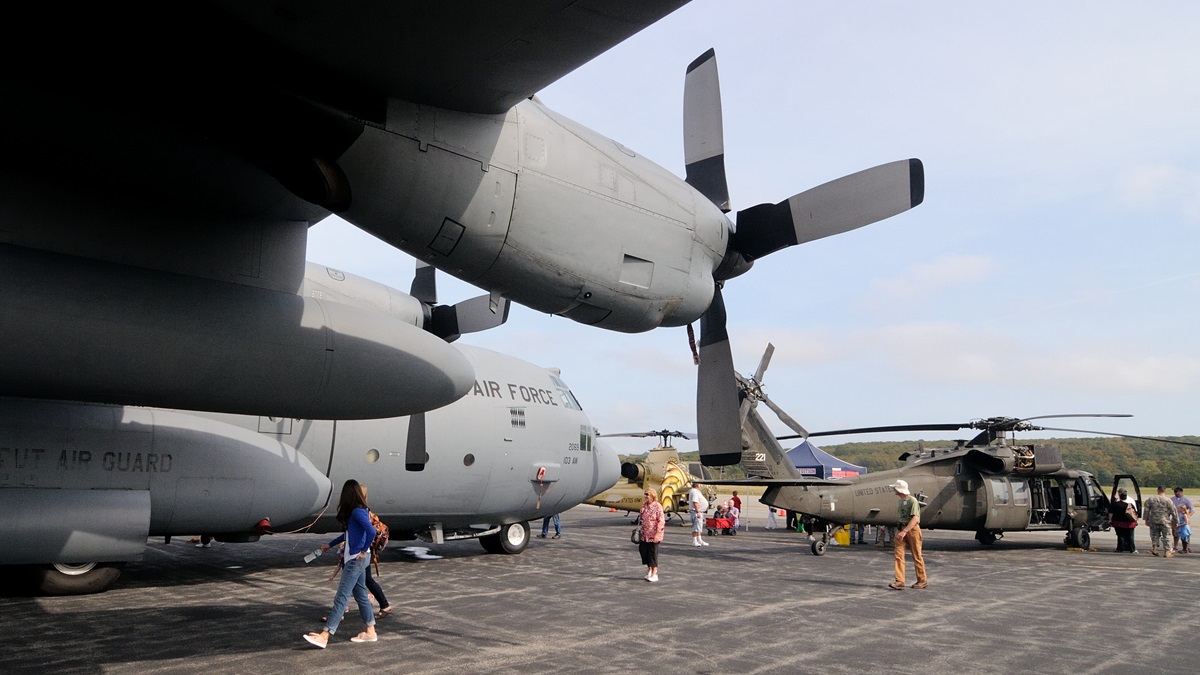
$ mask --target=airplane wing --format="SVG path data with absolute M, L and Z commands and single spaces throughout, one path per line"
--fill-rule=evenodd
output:
M 468 112 L 499 114 L 686 3 L 687 0 L 546 0 L 430 2 L 384 2 L 329 3 L 309 2 L 257 3 L 240 0 L 219 0 L 213 4 L 277 44 L 282 53 L 293 54 L 390 97 Z
M 80 4 L 69 11 L 44 3 L 19 3 L 0 21 L 0 60 L 13 65 L 1 75 L 0 138 L 0 282 L 11 291 L 0 305 L 0 341 L 9 352 L 0 373 L 0 394 L 322 419 L 391 417 L 439 407 L 466 393 L 473 381 L 469 362 L 440 339 L 477 326 L 449 325 L 435 335 L 388 315 L 296 293 L 304 279 L 307 228 L 326 216 L 366 202 L 372 188 L 352 185 L 337 162 L 368 130 L 385 126 L 397 99 L 473 113 L 500 113 L 683 4 L 685 0 L 469 0 L 433 3 L 205 0 L 193 3 Z M 385 157 L 361 163 L 385 185 L 398 153 L 390 144 L 363 142 L 358 149 Z M 422 403 L 400 392 L 406 382 L 414 393 L 435 392 Z M 336 391 L 346 386 L 359 393 L 350 407 Z M 449 180 L 440 174 L 429 179 L 444 190 Z M 375 405 L 389 396 L 395 405 Z

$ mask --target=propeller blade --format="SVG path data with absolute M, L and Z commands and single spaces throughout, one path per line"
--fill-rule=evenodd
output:
M 774 349 L 775 349 L 772 343 L 768 343 L 754 376 L 754 380 L 761 385 L 766 370 L 773 355 Z
M 427 460 L 426 441 L 426 429 L 424 412 L 410 416 L 406 447 L 405 466 L 406 471 L 423 471 Z
M 410 295 L 427 305 L 436 305 L 437 301 L 436 274 L 436 269 L 422 261 L 417 260 L 414 278 L 410 290 Z
M 1119 437 L 1182 445 L 1196 447 L 1200 447 L 1200 443 L 1196 443 L 1184 441 L 1179 441 L 1161 438 L 1139 436 L 1109 432 L 1059 428 L 1045 427 L 1037 427 L 1041 430 L 1062 431 L 1076 433 L 1085 433 Z
M 726 324 L 726 313 L 719 285 L 711 304 L 701 318 L 697 396 L 698 447 L 702 464 L 709 466 L 723 466 L 739 463 L 741 455 L 741 437 L 738 392 Z
M 685 78 L 684 105 L 683 117 L 685 162 L 685 181 L 703 195 L 724 212 L 730 212 L 730 202 L 724 162 L 722 109 L 715 50 L 709 49 L 688 66 Z
M 734 246 L 746 259 L 753 260 L 783 248 L 856 229 L 901 213 L 918 205 L 923 201 L 924 185 L 923 165 L 919 159 L 908 159 L 885 164 L 839 178 L 796 195 L 779 204 L 761 204 L 738 212 Z
M 482 331 L 499 326 L 507 320 L 510 307 L 509 300 L 493 294 L 479 296 L 457 303 L 453 306 L 437 305 L 432 308 L 428 331 L 452 343 L 463 334 Z
M 776 440 L 787 440 L 808 437 L 813 437 L 892 432 L 899 431 L 954 431 L 972 426 L 969 424 L 917 424 L 913 425 L 897 425 L 846 429 L 816 432 L 804 435 L 797 435 L 777 436 Z
M 785 411 L 764 395 L 762 400 L 778 417 L 785 425 L 797 432 L 801 437 L 805 437 L 809 435 L 805 428 L 801 425 Z

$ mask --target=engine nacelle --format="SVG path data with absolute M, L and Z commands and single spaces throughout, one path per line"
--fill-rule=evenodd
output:
M 547 109 L 535 100 L 525 100 L 506 115 L 473 115 L 394 101 L 389 106 L 386 130 L 368 127 L 338 162 L 354 193 L 351 206 L 338 214 L 363 229 L 454 276 L 540 311 L 562 315 L 582 323 L 630 333 L 694 322 L 708 307 L 714 294 L 713 270 L 724 260 L 731 224 L 724 214 L 676 176 L 630 150 Z
M 283 417 L 322 419 L 384 418 L 427 411 L 454 402 L 473 386 L 474 370 L 458 350 L 415 325 L 384 313 L 325 300 L 231 283 L 0 245 L 0 282 L 8 291 L 0 302 L 0 395 L 89 401 Z
M 288 522 L 310 517 L 328 502 L 332 484 L 303 454 L 266 435 L 215 420 L 177 412 L 127 407 L 3 398 L 0 402 L 0 461 L 15 470 L 0 474 L 0 541 L 0 564 L 114 562 L 140 559 L 148 535 L 200 534 L 257 535 L 259 521 Z
M 640 483 L 644 478 L 646 474 L 646 470 L 644 465 L 640 463 L 626 462 L 622 462 L 620 471 L 621 476 L 630 480 Z

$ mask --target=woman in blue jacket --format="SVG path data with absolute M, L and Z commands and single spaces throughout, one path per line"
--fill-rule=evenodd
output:
M 343 569 L 331 612 L 328 616 L 324 629 L 319 633 L 311 632 L 303 636 L 307 641 L 322 649 L 326 647 L 330 636 L 335 634 L 343 616 L 349 597 L 352 592 L 367 630 L 350 639 L 357 643 L 377 641 L 375 618 L 365 583 L 366 570 L 371 561 L 370 546 L 375 537 L 375 530 L 371 525 L 364 492 L 361 485 L 355 480 L 349 480 L 343 485 L 336 518 L 343 528 L 343 534 L 331 542 L 330 547 L 344 541 L 345 545 L 342 549 Z

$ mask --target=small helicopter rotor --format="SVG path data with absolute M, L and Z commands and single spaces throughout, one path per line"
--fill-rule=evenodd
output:
M 698 435 L 694 432 L 684 432 L 662 429 L 664 430 L 637 432 L 628 432 L 600 434 L 599 437 L 633 437 L 637 438 L 650 437 L 656 437 L 660 438 L 661 444 L 665 447 L 670 445 L 669 439 L 674 438 L 681 438 L 687 440 L 693 440 Z

